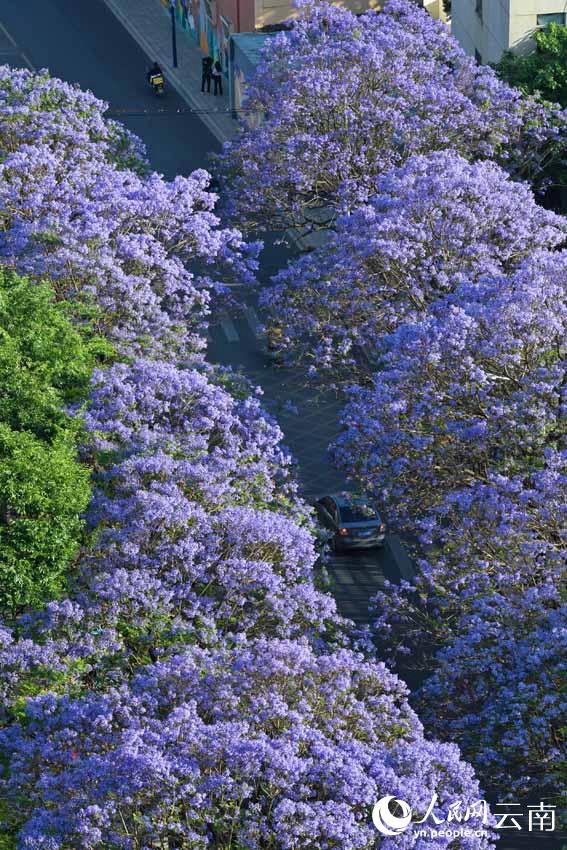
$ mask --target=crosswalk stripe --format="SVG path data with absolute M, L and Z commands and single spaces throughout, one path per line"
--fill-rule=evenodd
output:
M 18 46 L 16 42 L 8 31 L 2 23 L 0 23 L 0 30 L 8 40 L 14 49 Z
M 224 332 L 226 337 L 229 342 L 239 342 L 239 336 L 235 326 L 232 320 L 226 315 L 221 321 L 221 326 Z
M 245 311 L 245 317 L 248 324 L 253 334 L 257 337 L 259 334 L 261 323 L 257 314 L 254 308 L 250 306 L 248 306 Z
M 21 52 L 20 56 L 21 55 L 24 61 L 28 67 L 32 72 L 35 72 L 35 67 L 24 52 Z

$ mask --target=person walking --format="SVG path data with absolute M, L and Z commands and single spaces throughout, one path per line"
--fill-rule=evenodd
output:
M 213 72 L 213 60 L 211 56 L 207 56 L 202 58 L 202 73 L 201 92 L 204 93 L 205 91 L 205 85 L 206 87 L 207 93 L 210 93 L 212 70 Z
M 214 64 L 213 68 L 212 73 L 214 84 L 214 89 L 213 93 L 216 97 L 217 94 L 221 95 L 223 94 L 222 87 L 222 68 L 221 64 L 218 59 Z

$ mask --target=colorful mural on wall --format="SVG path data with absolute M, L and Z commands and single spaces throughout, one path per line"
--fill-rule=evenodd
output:
M 228 76 L 228 59 L 229 41 L 232 28 L 230 22 L 219 13 L 217 0 L 176 0 L 175 10 L 176 20 L 180 30 L 195 41 L 200 47 L 204 54 L 209 55 L 221 62 L 224 73 Z M 160 0 L 165 10 L 170 11 L 170 5 L 169 0 Z

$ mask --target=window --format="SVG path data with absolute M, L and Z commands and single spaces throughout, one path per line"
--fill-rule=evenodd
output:
M 328 513 L 331 517 L 334 522 L 337 522 L 337 512 L 335 503 L 333 499 L 329 497 L 324 497 L 326 498 L 321 499 L 319 503 Z
M 482 22 L 483 18 L 483 0 L 475 0 L 476 4 L 476 12 Z
M 475 59 L 477 63 L 478 64 L 482 64 L 482 57 L 480 53 L 476 48 L 475 50 Z
M 362 503 L 357 503 L 350 505 L 345 505 L 341 506 L 340 511 L 341 521 L 347 523 L 357 523 L 366 522 L 370 520 L 377 520 L 378 516 L 376 511 L 372 506 Z
M 566 21 L 566 16 L 565 12 L 557 12 L 559 13 L 539 14 L 537 16 L 537 27 L 546 27 L 551 24 L 565 25 Z

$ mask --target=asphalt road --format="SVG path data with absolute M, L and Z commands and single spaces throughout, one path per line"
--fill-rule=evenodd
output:
M 219 150 L 219 144 L 196 114 L 175 111 L 187 106 L 171 87 L 160 105 L 165 111 L 156 115 L 156 100 L 146 87 L 145 74 L 148 58 L 100 0 L 78 3 L 74 0 L 28 0 L 24 6 L 20 0 L 3 0 L 0 12 L 0 61 L 36 70 L 47 67 L 53 75 L 91 90 L 108 103 L 111 113 L 118 114 L 126 125 L 143 139 L 153 166 L 168 178 L 208 166 L 208 155 Z M 344 478 L 328 463 L 326 448 L 338 431 L 337 416 L 340 406 L 333 396 L 316 396 L 303 385 L 300 375 L 292 371 L 277 369 L 266 352 L 258 328 L 261 319 L 252 298 L 248 298 L 249 307 L 242 315 L 222 316 L 219 324 L 211 329 L 209 344 L 210 360 L 240 369 L 264 391 L 264 403 L 281 425 L 287 444 L 298 462 L 298 470 L 306 496 L 315 496 L 345 488 Z M 368 618 L 368 600 L 387 578 L 395 581 L 400 576 L 389 549 L 333 557 L 329 567 L 331 587 L 342 613 L 363 624 Z M 270 245 L 263 252 L 261 276 L 264 280 L 285 262 L 285 247 Z

